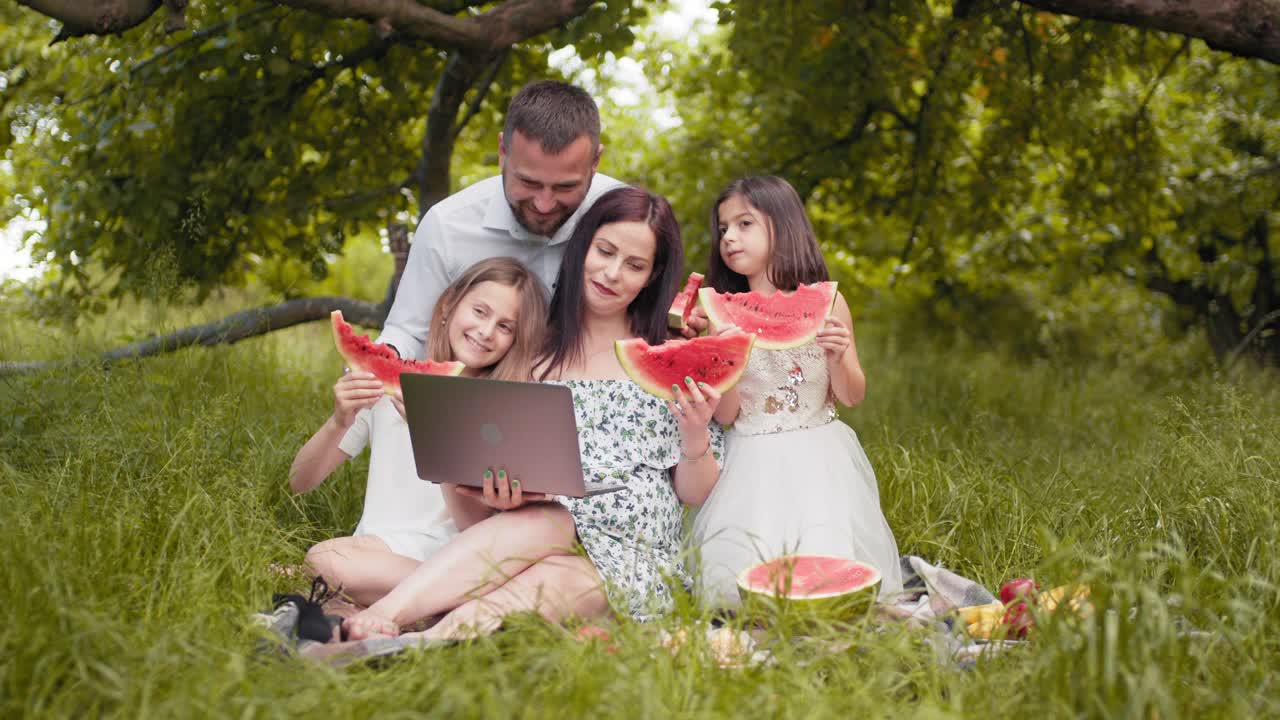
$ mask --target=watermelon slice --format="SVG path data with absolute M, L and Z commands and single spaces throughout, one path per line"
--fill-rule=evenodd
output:
M 704 383 L 722 393 L 732 388 L 738 381 L 745 370 L 755 339 L 753 335 L 742 333 L 702 337 L 685 340 L 669 340 L 661 345 L 651 346 L 642 339 L 620 340 L 615 343 L 615 351 L 622 366 L 632 380 L 646 391 L 662 399 L 671 400 L 675 397 L 671 389 L 673 384 L 686 388 L 685 377 Z
M 332 331 L 336 347 L 352 371 L 370 372 L 382 382 L 384 392 L 395 397 L 401 397 L 400 373 L 405 372 L 411 373 L 458 376 L 464 371 L 466 365 L 457 361 L 439 362 L 427 360 L 421 361 L 401 359 L 396 352 L 384 344 L 374 342 L 364 335 L 357 335 L 351 325 L 346 323 L 340 310 L 331 312 Z
M 668 328 L 677 330 L 684 329 L 687 325 L 688 318 L 698 301 L 698 293 L 704 278 L 702 274 L 694 272 L 690 274 L 686 284 L 682 291 L 676 295 L 668 314 Z
M 794 348 L 810 342 L 822 328 L 834 305 L 837 292 L 837 282 L 827 281 L 801 286 L 791 293 L 779 291 L 767 296 L 756 292 L 736 293 L 718 293 L 710 288 L 701 288 L 698 293 L 698 302 L 704 308 L 713 329 L 733 325 L 757 336 L 757 347 L 769 350 Z
M 737 583 L 744 605 L 771 605 L 809 613 L 815 612 L 833 618 L 846 618 L 868 609 L 874 601 L 881 578 L 880 572 L 870 565 L 846 558 L 814 555 L 786 555 L 748 568 L 739 574 Z

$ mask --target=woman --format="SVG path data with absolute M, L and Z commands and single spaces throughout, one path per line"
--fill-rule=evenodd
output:
M 420 566 L 385 597 L 347 621 L 348 635 L 355 640 L 374 634 L 398 634 L 400 626 L 447 611 L 444 620 L 421 635 L 427 638 L 450 638 L 493 631 L 510 612 L 535 611 L 554 623 L 570 616 L 590 617 L 613 610 L 644 620 L 668 608 L 672 600 L 667 578 L 687 579 L 680 561 L 681 502 L 696 506 L 705 500 L 719 476 L 720 433 L 708 427 L 720 396 L 713 390 L 688 386 L 675 403 L 665 403 L 645 393 L 627 378 L 614 353 L 614 341 L 639 337 L 654 345 L 667 338 L 666 311 L 682 279 L 683 254 L 678 226 L 666 199 L 637 188 L 619 188 L 603 195 L 582 218 L 568 242 L 551 308 L 547 343 L 533 372 L 536 379 L 564 384 L 572 390 L 586 480 L 627 484 L 627 491 L 558 502 L 523 492 L 500 471 L 486 474 L 483 492 L 457 486 L 458 499 L 451 504 L 462 533 Z

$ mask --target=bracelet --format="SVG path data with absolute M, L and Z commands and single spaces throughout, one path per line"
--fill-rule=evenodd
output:
M 703 452 L 695 456 L 690 456 L 683 448 L 681 451 L 682 460 L 691 462 L 700 460 L 706 457 L 710 453 L 712 444 L 710 436 L 709 435 L 706 447 Z

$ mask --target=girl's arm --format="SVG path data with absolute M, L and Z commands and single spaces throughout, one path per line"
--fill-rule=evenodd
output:
M 824 328 L 817 335 L 816 342 L 825 352 L 832 390 L 837 400 L 844 406 L 856 406 L 864 400 L 866 391 L 866 381 L 857 353 L 852 327 L 851 313 L 843 296 L 837 293 L 835 305 Z
M 333 471 L 350 457 L 337 447 L 349 428 L 341 426 L 335 415 L 330 417 L 303 446 L 297 454 L 290 469 L 289 482 L 291 490 L 295 493 L 309 492 L 322 483 Z
M 326 422 L 304 445 L 299 451 L 290 470 L 289 481 L 292 492 L 305 493 L 320 485 L 339 465 L 350 457 L 337 446 L 355 421 L 357 413 L 363 409 L 372 407 L 382 396 L 382 384 L 373 374 L 362 372 L 351 372 L 343 375 L 334 385 L 334 412 Z
M 711 449 L 712 440 L 708 425 L 715 414 L 721 400 L 720 395 L 711 387 L 689 383 L 683 392 L 678 393 L 678 403 L 667 403 L 679 422 L 681 458 L 673 470 L 673 483 L 678 498 L 687 505 L 697 507 L 706 501 L 718 480 L 720 470 Z

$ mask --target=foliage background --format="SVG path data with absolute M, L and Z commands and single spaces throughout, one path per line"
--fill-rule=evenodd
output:
M 1096 612 L 1087 619 L 1043 618 L 1034 642 L 967 667 L 940 659 L 935 629 L 852 627 L 802 641 L 768 632 L 776 665 L 722 671 L 699 648 L 674 656 L 658 648 L 658 627 L 608 623 L 617 652 L 528 620 L 493 638 L 343 673 L 259 656 L 247 617 L 289 586 L 268 565 L 298 561 L 309 543 L 350 530 L 359 513 L 367 460 L 358 458 L 312 495 L 290 497 L 283 479 L 295 451 L 330 410 L 329 386 L 339 368 L 323 327 L 298 327 L 228 347 L 190 350 L 135 363 L 0 376 L 0 624 L 0 715 L 17 716 L 495 715 L 712 716 L 760 711 L 779 716 L 1275 716 L 1280 566 L 1270 554 L 1280 528 L 1280 390 L 1274 370 L 1230 359 L 1241 335 L 1276 305 L 1272 262 L 1280 144 L 1276 67 L 1208 51 L 1201 43 L 983 2 L 961 18 L 943 3 L 764 3 L 716 3 L 721 23 L 702 36 L 673 38 L 644 23 L 662 4 L 610 3 L 567 28 L 516 49 L 453 152 L 454 187 L 493 174 L 500 107 L 525 78 L 556 73 L 589 86 L 602 101 L 608 150 L 602 170 L 669 194 L 684 226 L 693 268 L 705 264 L 707 204 L 724 183 L 743 172 L 782 172 L 801 189 L 854 313 L 870 398 L 844 415 L 870 454 L 899 547 L 995 587 L 1013 575 L 1092 585 Z M 392 267 L 381 238 L 387 222 L 418 213 L 413 193 L 379 193 L 410 171 L 441 54 L 399 45 L 347 69 L 333 52 L 367 47 L 367 27 L 241 4 L 193 5 L 188 34 L 245 14 L 244 22 L 137 67 L 170 42 L 156 27 L 46 47 L 52 28 L 11 4 L 0 4 L 0 221 L 34 211 L 51 223 L 31 244 L 53 267 L 38 283 L 0 286 L 0 361 L 77 357 L 284 298 L 331 293 L 380 300 Z M 635 104 L 613 101 L 625 60 L 648 78 Z M 1270 364 L 1276 334 L 1262 330 L 1245 356 Z M 689 605 L 661 625 L 671 631 L 706 619 Z M 679 124 L 654 127 L 653 107 L 678 110 Z M 572 45 L 579 56 L 546 70 L 547 57 Z

